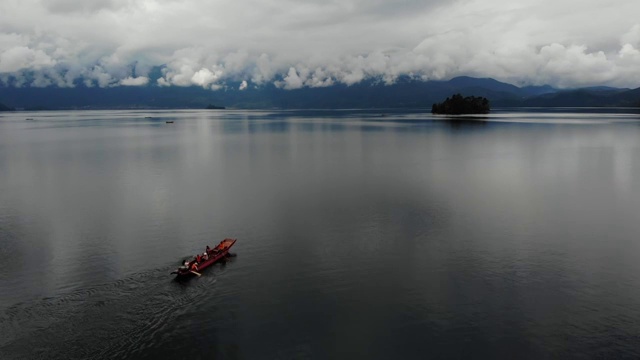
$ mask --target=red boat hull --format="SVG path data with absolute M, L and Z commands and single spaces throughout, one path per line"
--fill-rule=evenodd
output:
M 209 257 L 208 260 L 198 263 L 196 272 L 199 272 L 214 264 L 224 258 L 228 256 L 230 248 L 234 245 L 237 239 L 224 239 L 222 242 L 208 252 Z M 179 278 L 186 277 L 190 277 L 196 275 L 190 271 L 192 265 L 194 261 L 189 262 L 188 269 L 184 269 L 180 268 L 174 272 Z

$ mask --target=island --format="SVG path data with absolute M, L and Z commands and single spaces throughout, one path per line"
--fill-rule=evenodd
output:
M 217 110 L 224 109 L 226 108 L 222 106 L 218 106 L 210 104 L 206 107 L 206 109 L 211 110 Z
M 483 97 L 478 97 L 472 96 L 464 97 L 460 94 L 455 94 L 441 103 L 432 105 L 432 113 L 435 114 L 460 115 L 467 114 L 488 114 L 490 111 L 490 107 L 489 100 Z

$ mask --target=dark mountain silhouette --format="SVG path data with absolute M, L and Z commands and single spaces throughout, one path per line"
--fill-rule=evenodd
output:
M 0 104 L 0 111 L 12 111 L 13 109 L 1 103 Z
M 640 106 L 640 88 L 633 90 L 601 87 L 559 91 L 549 86 L 537 86 L 519 87 L 488 78 L 457 77 L 447 81 L 421 81 L 402 76 L 393 85 L 386 85 L 379 79 L 367 80 L 351 86 L 340 84 L 329 87 L 285 90 L 269 84 L 256 88 L 251 86 L 242 91 L 238 90 L 239 83 L 229 83 L 227 89 L 214 91 L 196 87 L 163 87 L 152 85 L 140 87 L 111 87 L 107 88 L 87 87 L 80 84 L 73 88 L 0 87 L 0 98 L 19 109 L 107 109 L 130 108 L 187 108 L 202 109 L 211 104 L 228 108 L 283 108 L 294 109 L 317 108 L 331 109 L 338 108 L 427 108 L 458 92 L 464 96 L 486 97 L 494 107 L 514 107 L 523 106 L 546 107 L 569 106 L 591 107 L 596 106 Z
M 476 78 L 465 76 L 459 76 L 445 82 L 450 86 L 454 88 L 481 88 L 496 92 L 507 93 L 520 94 L 524 94 L 521 88 L 511 84 L 501 82 L 491 78 Z
M 521 102 L 522 106 L 535 107 L 636 107 L 640 105 L 640 89 L 632 90 L 623 90 L 619 89 L 607 90 L 593 90 L 588 88 L 575 90 L 561 91 L 550 94 L 545 94 L 535 97 L 525 99 Z
M 545 94 L 549 94 L 557 92 L 558 90 L 554 88 L 549 85 L 543 85 L 541 86 L 527 86 L 520 88 L 521 90 L 525 95 L 525 97 L 531 97 Z
M 600 91 L 617 91 L 621 92 L 629 90 L 631 89 L 626 88 L 617 88 L 606 86 L 594 86 L 590 87 L 586 87 L 572 90 L 581 90 Z

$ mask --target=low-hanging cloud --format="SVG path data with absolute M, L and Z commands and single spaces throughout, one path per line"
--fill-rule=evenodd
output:
M 128 77 L 120 81 L 120 85 L 127 86 L 142 86 L 147 85 L 149 81 L 148 77 L 141 76 L 139 77 Z
M 279 0 L 215 1 L 195 0 L 98 0 L 81 2 L 68 0 L 5 0 L 0 3 L 0 84 L 16 86 L 73 86 L 80 82 L 88 86 L 142 86 L 150 84 L 151 69 L 162 66 L 161 77 L 153 84 L 163 86 L 198 86 L 214 90 L 230 86 L 239 89 L 271 83 L 283 89 L 330 86 L 336 84 L 351 85 L 372 77 L 390 85 L 401 75 L 426 80 L 445 79 L 460 75 L 491 77 L 521 85 L 549 84 L 561 87 L 604 85 L 640 87 L 640 3 L 624 0 L 585 0 L 577 4 L 547 0 L 523 0 L 507 3 L 495 0 L 424 1 L 346 0 L 340 2 Z

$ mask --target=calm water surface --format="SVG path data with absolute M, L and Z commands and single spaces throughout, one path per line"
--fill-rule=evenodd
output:
M 423 113 L 350 111 L 332 112 L 165 111 L 117 111 L 13 113 L 0 115 L 0 359 L 154 359 L 163 358 L 270 359 L 581 358 L 639 358 L 640 346 L 640 115 L 622 112 L 577 113 L 566 109 L 555 113 L 497 112 L 486 118 L 455 122 Z M 176 282 L 169 274 L 182 259 L 227 237 L 237 238 L 236 257 L 187 282 Z

